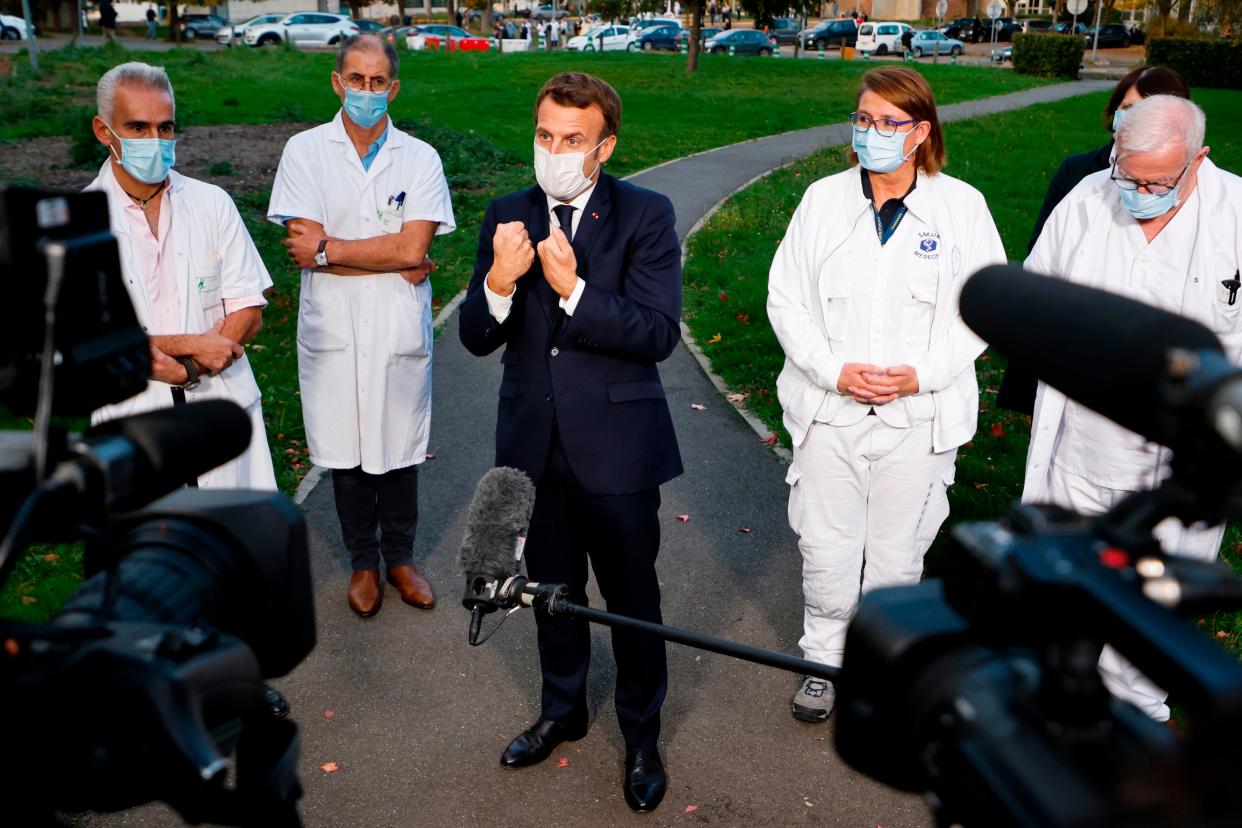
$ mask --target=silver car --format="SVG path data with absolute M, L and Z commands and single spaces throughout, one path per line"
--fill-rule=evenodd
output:
M 284 40 L 299 46 L 333 46 L 345 38 L 359 33 L 359 28 L 348 15 L 313 12 L 289 14 L 273 24 L 251 26 L 245 30 L 243 39 L 247 45 L 256 46 L 277 45 Z
M 230 47 L 236 43 L 244 42 L 244 34 L 246 29 L 252 26 L 259 26 L 275 24 L 288 15 L 282 14 L 266 14 L 252 18 L 240 23 L 220 28 L 216 35 L 216 41 L 222 45 Z
M 926 55 L 959 55 L 963 53 L 965 44 L 961 41 L 948 37 L 936 30 L 916 31 L 911 40 L 909 49 L 915 58 Z

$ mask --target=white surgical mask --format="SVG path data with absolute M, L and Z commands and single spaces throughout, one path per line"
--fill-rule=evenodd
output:
M 587 155 L 600 147 L 603 141 L 590 151 L 553 154 L 536 143 L 534 147 L 534 164 L 537 182 L 540 187 L 548 196 L 561 201 L 569 201 L 581 193 L 591 185 L 595 171 L 589 176 L 583 175 L 583 164 Z

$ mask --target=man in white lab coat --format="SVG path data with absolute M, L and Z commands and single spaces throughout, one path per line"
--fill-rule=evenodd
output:
M 397 54 L 389 43 L 369 34 L 348 38 L 339 51 L 331 83 L 343 107 L 331 122 L 293 136 L 285 147 L 272 192 L 267 218 L 288 228 L 287 248 L 293 261 L 302 268 L 298 335 L 299 379 L 311 462 L 331 469 L 337 509 L 353 569 L 348 595 L 350 607 L 363 618 L 378 612 L 382 601 L 381 562 L 406 603 L 425 609 L 435 605 L 431 586 L 414 566 L 414 535 L 417 519 L 417 470 L 426 457 L 430 424 L 432 329 L 429 249 L 434 236 L 455 229 L 450 197 L 439 156 L 433 148 L 396 128 L 386 110 L 399 91 Z
M 241 456 L 197 478 L 202 488 L 277 488 L 262 416 L 260 393 L 242 346 L 261 328 L 262 293 L 273 284 L 231 198 L 218 187 L 183 176 L 171 169 L 175 159 L 175 100 L 165 69 L 132 61 L 110 69 L 98 82 L 94 134 L 110 155 L 88 189 L 105 191 L 126 287 L 141 324 L 151 337 L 152 374 L 145 392 L 94 412 L 94 423 L 202 399 L 229 399 L 244 408 L 252 421 L 251 445 Z
M 1207 157 L 1204 113 L 1192 102 L 1175 96 L 1155 95 L 1133 105 L 1117 131 L 1113 166 L 1085 178 L 1054 210 L 1025 264 L 1030 270 L 1117 293 L 1198 320 L 1216 332 L 1232 362 L 1242 361 L 1242 299 L 1235 285 L 1242 262 L 1242 179 L 1215 166 Z M 1041 383 L 1037 394 L 1023 497 L 1024 501 L 1054 503 L 1088 515 L 1102 513 L 1133 491 L 1153 489 L 1165 475 L 1169 453 Z M 1104 682 L 1117 697 L 1131 702 L 1158 721 L 1169 719 L 1164 693 L 1110 648 L 1106 648 L 1100 663 Z M 1155 534 L 1167 552 L 1207 560 L 1216 559 L 1225 526 L 1187 528 L 1171 518 L 1158 526 Z M 1084 366 L 1084 370 L 1107 370 L 1107 366 Z

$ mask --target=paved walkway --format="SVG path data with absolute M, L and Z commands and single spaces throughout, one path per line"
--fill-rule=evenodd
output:
M 281 684 L 303 729 L 304 818 L 310 826 L 460 826 L 498 822 L 516 826 L 636 825 L 619 792 L 624 749 L 611 706 L 613 673 L 607 631 L 597 628 L 589 698 L 596 718 L 586 739 L 557 749 L 553 759 L 538 767 L 508 772 L 497 764 L 503 746 L 537 716 L 539 677 L 532 616 L 520 612 L 479 649 L 466 646 L 468 618 L 457 597 L 463 584 L 456 562 L 468 503 L 478 478 L 491 466 L 499 358 L 475 359 L 460 346 L 453 319 L 436 346 L 433 459 L 423 467 L 418 561 L 438 587 L 439 606 L 431 611 L 410 610 L 391 594 L 377 617 L 359 621 L 347 608 L 348 557 L 342 546 L 328 476 L 305 502 L 312 540 L 320 643 L 306 663 Z M 661 574 L 666 622 L 792 653 L 801 627 L 800 557 L 786 520 L 785 467 L 718 395 L 686 349 L 678 348 L 661 370 L 686 466 L 685 474 L 663 488 Z M 670 685 L 662 744 L 672 781 L 666 801 L 643 825 L 698 823 L 729 825 L 927 826 L 930 821 L 921 799 L 889 790 L 849 770 L 832 750 L 832 726 L 797 724 L 786 709 L 795 680 L 784 673 L 669 645 Z M 765 139 L 688 158 L 641 174 L 634 179 L 673 198 L 681 237 L 715 204 L 759 173 L 847 137 L 834 125 Z M 945 116 L 967 117 L 1096 90 L 1099 86 L 1075 83 L 946 108 Z M 167 811 L 153 807 L 131 814 L 97 818 L 94 825 L 168 825 Z M 339 768 L 329 775 L 320 766 L 330 761 Z

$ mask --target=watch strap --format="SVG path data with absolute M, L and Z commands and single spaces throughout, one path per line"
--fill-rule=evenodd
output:
M 327 266 L 329 263 L 326 253 L 326 246 L 328 241 L 326 238 L 319 241 L 315 258 L 317 263 L 321 266 Z
M 201 381 L 197 367 L 192 357 L 185 356 L 176 358 L 185 368 L 187 373 L 187 381 L 180 386 L 184 389 L 192 389 L 197 387 Z

